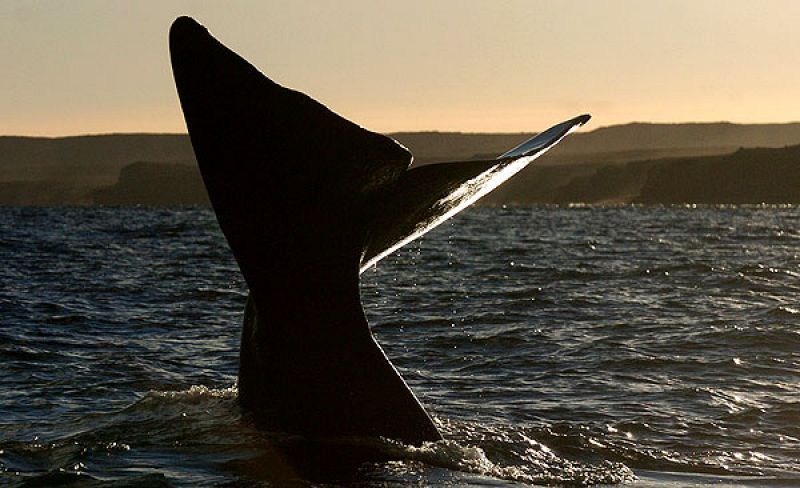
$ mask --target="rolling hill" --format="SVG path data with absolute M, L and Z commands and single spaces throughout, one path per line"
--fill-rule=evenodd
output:
M 716 176 L 722 181 L 735 180 L 734 174 L 748 174 L 753 178 L 757 173 L 734 173 L 731 161 L 714 163 L 703 158 L 737 154 L 736 164 L 768 166 L 790 174 L 796 154 L 791 148 L 739 154 L 738 148 L 776 148 L 800 144 L 800 123 L 780 124 L 658 124 L 632 123 L 575 134 L 485 199 L 484 204 L 562 203 L 568 201 L 612 202 L 629 201 L 653 202 L 701 196 L 698 192 L 682 194 L 665 186 L 668 178 L 676 178 L 680 172 L 700 178 L 701 167 L 705 178 Z M 110 134 L 56 138 L 0 136 L 0 205 L 136 205 L 203 204 L 206 200 L 188 136 L 184 134 Z M 416 166 L 437 162 L 494 157 L 528 138 L 533 134 L 473 134 L 438 132 L 390 133 L 413 152 Z M 734 198 L 746 198 L 733 186 L 720 186 Z M 787 188 L 775 192 L 783 198 L 793 195 Z M 718 200 L 725 195 L 718 192 L 707 197 Z

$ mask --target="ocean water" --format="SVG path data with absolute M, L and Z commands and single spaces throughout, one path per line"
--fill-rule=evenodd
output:
M 362 301 L 376 337 L 441 428 L 446 440 L 416 448 L 387 440 L 312 441 L 256 429 L 235 402 L 238 342 L 246 289 L 210 209 L 0 209 L 0 486 L 459 486 L 582 485 L 630 483 L 639 486 L 800 486 L 800 207 L 541 207 L 519 209 L 473 208 L 362 274 Z

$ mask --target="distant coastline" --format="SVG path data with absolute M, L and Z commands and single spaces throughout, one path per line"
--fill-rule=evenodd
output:
M 800 203 L 800 123 L 753 125 L 721 123 L 705 124 L 646 124 L 639 123 L 601 128 L 572 136 L 480 203 L 487 205 L 514 205 L 579 203 Z M 182 134 L 113 134 L 57 138 L 0 136 L 0 206 L 60 206 L 64 205 L 147 206 L 209 205 L 187 135 Z M 529 137 L 533 134 L 478 134 L 434 132 L 388 134 L 413 151 L 416 166 L 434 162 L 491 158 Z

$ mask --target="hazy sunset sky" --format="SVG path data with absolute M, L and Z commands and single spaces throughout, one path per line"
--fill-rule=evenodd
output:
M 33 135 L 66 135 L 113 132 L 185 132 L 185 128 L 172 79 L 167 46 L 168 27 L 177 15 L 188 14 L 207 26 L 214 35 L 277 82 L 305 92 L 351 120 L 375 131 L 428 130 L 483 132 L 535 131 L 585 111 L 595 115 L 590 128 L 633 121 L 678 122 L 692 121 L 783 122 L 800 120 L 800 1 L 721 0 L 717 1 L 534 1 L 467 0 L 445 1 L 184 1 L 0 1 L 0 38 L 3 66 L 0 82 L 0 134 Z

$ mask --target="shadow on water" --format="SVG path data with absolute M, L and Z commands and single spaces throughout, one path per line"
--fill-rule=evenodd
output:
M 216 390 L 196 386 L 175 392 L 151 392 L 133 404 L 118 411 L 89 415 L 61 427 L 61 433 L 51 432 L 53 440 L 4 442 L 0 454 L 4 478 L 13 486 L 106 486 L 121 487 L 189 485 L 194 483 L 233 486 L 288 486 L 329 485 L 384 486 L 388 484 L 428 483 L 479 486 L 512 486 L 518 483 L 535 483 L 583 485 L 601 483 L 617 483 L 633 478 L 632 472 L 620 463 L 587 464 L 560 458 L 546 447 L 511 427 L 488 429 L 475 425 L 437 422 L 449 440 L 413 446 L 390 440 L 357 438 L 317 439 L 268 432 L 240 412 L 234 388 Z

